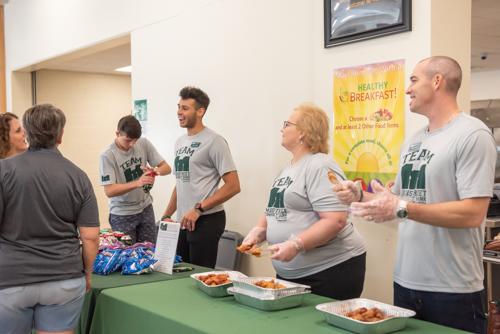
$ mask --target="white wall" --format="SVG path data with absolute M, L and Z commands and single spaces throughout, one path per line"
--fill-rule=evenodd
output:
M 291 155 L 280 146 L 282 124 L 294 107 L 304 101 L 314 101 L 332 116 L 333 69 L 406 58 L 406 78 L 419 60 L 431 56 L 431 0 L 413 1 L 413 31 L 328 49 L 323 49 L 323 0 L 208 0 L 174 1 L 154 0 L 143 2 L 128 0 L 99 1 L 35 0 L 14 0 L 5 7 L 8 101 L 10 107 L 10 71 L 130 33 L 132 38 L 132 100 L 147 99 L 150 139 L 170 165 L 173 161 L 174 140 L 185 131 L 178 126 L 176 111 L 179 90 L 186 85 L 197 85 L 208 93 L 212 101 L 204 120 L 207 125 L 223 135 L 228 141 L 240 175 L 242 192 L 227 203 L 228 228 L 245 234 L 252 228 L 264 209 L 270 185 L 280 168 L 290 160 Z M 354 222 L 366 239 L 368 251 L 368 266 L 363 296 L 385 302 L 392 303 L 392 275 L 397 239 L 397 225 L 393 223 L 375 225 L 362 221 Z M 156 217 L 163 213 L 174 185 L 174 177 L 159 178 L 152 191 Z M 270 260 L 245 257 L 243 271 L 251 275 L 274 275 Z M 406 137 L 427 123 L 427 119 L 411 113 L 407 108 L 405 128 Z
M 491 71 L 472 73 L 471 78 L 471 101 L 476 101 L 494 99 L 500 99 L 500 70 L 495 71 Z
M 270 186 L 280 168 L 291 159 L 291 155 L 280 146 L 282 125 L 294 108 L 304 101 L 313 101 L 313 76 L 312 3 L 307 1 L 265 0 L 251 1 L 228 1 L 220 2 L 136 31 L 132 32 L 132 64 L 133 68 L 132 85 L 133 99 L 147 99 L 150 113 L 150 138 L 170 165 L 174 162 L 173 150 L 175 139 L 186 131 L 179 127 L 176 113 L 180 89 L 187 85 L 195 85 L 206 91 L 212 100 L 204 120 L 206 125 L 223 135 L 228 142 L 238 169 L 242 191 L 226 204 L 228 229 L 237 231 L 244 235 L 253 227 L 264 210 L 267 203 Z M 152 192 L 155 199 L 155 216 L 163 214 L 175 183 L 174 177 L 159 179 Z M 269 259 L 244 258 L 243 270 L 254 275 L 275 275 Z
M 9 72 L 61 55 L 81 49 L 115 38 L 128 34 L 132 31 L 182 14 L 198 8 L 207 6 L 225 0 L 198 0 L 180 1 L 150 0 L 146 1 L 122 0 L 87 0 L 83 1 L 73 0 L 13 0 L 4 6 L 5 14 L 5 31 L 7 86 L 7 110 L 12 110 L 10 76 Z
M 430 10 L 430 0 L 413 1 L 413 28 L 411 32 L 388 36 L 376 39 L 325 49 L 323 47 L 323 21 L 316 19 L 314 25 L 314 74 L 314 99 L 316 103 L 324 108 L 328 115 L 333 115 L 333 69 L 400 59 L 405 59 L 405 67 L 406 87 L 409 83 L 409 76 L 416 63 L 430 55 L 431 30 L 428 22 Z M 392 223 L 376 224 L 355 218 L 354 222 L 356 227 L 365 238 L 367 249 L 367 272 L 363 297 L 385 302 L 392 303 L 392 276 L 398 238 L 397 231 L 398 223 Z M 426 118 L 410 112 L 406 103 L 405 118 L 405 137 L 428 123 Z M 315 1 L 314 14 L 316 18 L 322 17 L 323 9 L 322 2 Z
M 323 49 L 323 20 L 319 20 L 323 14 L 323 8 L 322 1 L 314 1 L 314 101 L 325 109 L 329 115 L 333 114 L 332 94 L 333 90 L 333 69 L 400 59 L 405 59 L 406 67 L 405 75 L 406 81 L 405 88 L 408 87 L 410 74 L 418 62 L 433 55 L 448 55 L 458 59 L 464 59 L 469 61 L 463 67 L 465 81 L 469 77 L 470 52 L 459 36 L 470 34 L 470 2 L 466 0 L 440 0 L 444 6 L 432 6 L 431 0 L 412 1 L 412 32 L 404 33 L 336 47 L 327 49 Z M 367 246 L 367 272 L 363 296 L 372 299 L 392 303 L 392 276 L 398 238 L 397 231 L 397 223 L 374 224 L 360 219 L 355 219 L 355 226 L 365 238 Z M 450 28 L 444 26 L 439 29 L 431 30 L 431 16 L 438 19 L 444 16 L 451 4 L 462 8 L 453 13 L 465 19 L 455 20 L 464 27 L 453 27 L 462 35 L 451 35 L 445 30 Z M 407 98 L 405 113 L 405 138 L 412 134 L 418 129 L 428 124 L 428 118 L 410 112 Z M 469 99 L 468 83 L 466 82 L 464 90 L 460 92 L 461 109 L 468 112 L 470 108 Z M 449 45 L 449 49 L 445 50 L 443 43 Z M 466 17 L 469 17 L 468 29 Z M 462 44 L 462 49 L 456 45 Z

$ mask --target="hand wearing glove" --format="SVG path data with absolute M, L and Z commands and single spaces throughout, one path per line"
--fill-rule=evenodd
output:
M 297 237 L 286 241 L 282 243 L 269 246 L 269 250 L 276 252 L 271 255 L 271 260 L 272 259 L 284 262 L 289 262 L 299 254 L 305 252 L 305 248 L 303 243 L 301 239 Z
M 375 193 L 375 198 L 370 201 L 362 203 L 352 203 L 352 215 L 360 217 L 368 221 L 374 221 L 378 223 L 388 221 L 395 219 L 400 200 L 397 196 L 374 180 L 370 183 Z
M 262 243 L 266 241 L 266 236 L 267 228 L 263 227 L 259 227 L 257 226 L 252 229 L 244 239 L 242 243 L 242 245 L 247 245 L 252 246 L 252 250 L 253 249 L 257 247 Z
M 361 199 L 361 190 L 359 186 L 355 183 L 349 180 L 344 181 L 332 186 L 332 191 L 336 192 L 340 204 L 345 205 L 349 205 L 354 202 L 359 202 Z

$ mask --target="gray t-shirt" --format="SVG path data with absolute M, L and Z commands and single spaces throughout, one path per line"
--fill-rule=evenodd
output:
M 326 212 L 347 211 L 347 206 L 339 204 L 336 194 L 331 190 L 332 185 L 328 177 L 328 172 L 332 171 L 336 174 L 339 181 L 346 180 L 341 168 L 332 158 L 322 153 L 314 154 L 309 153 L 294 165 L 288 164 L 280 171 L 271 188 L 268 205 L 266 209 L 267 229 L 267 239 L 270 245 L 286 241 L 298 235 L 316 223 L 320 218 L 318 212 Z M 354 227 L 349 220 L 338 235 L 325 244 L 300 254 L 289 262 L 271 260 L 277 273 L 283 278 L 294 279 L 311 275 L 327 269 L 351 258 L 362 254 L 366 251 L 364 239 Z
M 462 112 L 448 125 L 430 133 L 426 126 L 404 141 L 400 151 L 399 173 L 392 191 L 396 194 L 410 198 L 411 202 L 430 204 L 448 202 L 477 197 L 492 197 L 495 165 L 497 154 L 496 145 L 490 130 L 479 120 Z M 404 287 L 417 290 L 460 293 L 468 293 L 483 290 L 483 273 L 482 254 L 485 222 L 480 227 L 459 229 L 436 227 L 410 220 L 399 224 L 399 236 L 394 274 L 394 281 Z
M 99 163 L 100 185 L 123 184 L 137 180 L 144 173 L 140 167 L 149 165 L 155 167 L 164 160 L 147 138 L 140 138 L 132 148 L 127 151 L 120 150 L 115 144 L 115 140 L 101 152 Z M 137 188 L 123 195 L 110 198 L 109 203 L 110 213 L 117 215 L 133 215 L 141 212 L 154 201 L 149 193 L 145 193 L 142 188 Z
M 195 204 L 213 195 L 219 188 L 219 184 L 222 176 L 227 173 L 236 170 L 228 145 L 224 138 L 206 126 L 202 131 L 193 136 L 184 135 L 178 138 L 175 145 L 175 160 L 173 168 L 176 179 L 177 205 L 177 220 L 180 222 L 184 215 L 193 208 Z M 223 204 L 204 211 L 204 215 L 218 212 L 223 210 Z
M 90 180 L 85 173 L 62 155 L 55 146 L 48 149 L 30 148 L 23 153 L 0 161 L 0 290 L 5 288 L 83 277 L 83 264 L 77 230 L 77 226 L 99 227 L 99 221 L 97 203 Z

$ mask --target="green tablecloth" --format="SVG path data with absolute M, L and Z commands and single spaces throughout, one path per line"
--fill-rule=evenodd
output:
M 113 288 L 156 282 L 187 278 L 192 274 L 210 271 L 214 270 L 213 269 L 185 263 L 179 266 L 185 266 L 194 267 L 193 271 L 177 273 L 170 275 L 158 272 L 153 272 L 149 274 L 135 275 L 123 275 L 119 272 L 117 272 L 104 276 L 92 274 L 92 288 L 85 296 L 79 321 L 75 330 L 75 334 L 85 334 L 89 333 L 97 300 L 102 290 Z
M 261 311 L 244 305 L 238 304 L 233 297 L 213 298 L 205 294 L 196 287 L 195 281 L 189 278 L 166 282 L 160 282 L 137 286 L 131 286 L 103 291 L 98 299 L 90 334 L 139 333 L 209 333 L 220 334 L 229 333 L 233 334 L 254 332 L 261 333 L 352 333 L 328 324 L 325 319 L 323 313 L 314 308 L 318 304 L 334 301 L 331 299 L 311 294 L 306 295 L 303 303 L 300 307 L 272 312 Z M 448 334 L 465 333 L 453 329 L 413 319 L 409 319 L 405 330 L 399 333 L 427 334 L 432 333 Z

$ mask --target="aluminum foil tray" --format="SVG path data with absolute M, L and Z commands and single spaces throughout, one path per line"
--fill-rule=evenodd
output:
M 233 283 L 228 283 L 220 285 L 214 286 L 209 286 L 202 282 L 198 277 L 203 276 L 210 274 L 214 274 L 216 275 L 221 274 L 225 274 L 229 275 L 229 280 L 233 280 L 236 278 L 246 278 L 247 276 L 239 272 L 235 271 L 212 271 L 210 272 L 200 273 L 189 275 L 196 281 L 197 287 L 208 295 L 212 297 L 221 297 L 230 296 L 227 292 L 227 288 L 233 286 Z
M 281 298 L 262 299 L 258 298 L 248 295 L 243 291 L 239 290 L 233 286 L 228 288 L 227 291 L 230 294 L 234 295 L 236 301 L 241 304 L 265 311 L 276 311 L 296 307 L 301 305 L 306 294 L 311 292 L 309 291 L 304 291 L 291 295 L 285 296 Z
M 332 325 L 360 334 L 382 334 L 397 331 L 405 328 L 408 317 L 413 317 L 416 313 L 410 310 L 367 299 L 357 298 L 359 299 L 353 299 L 335 302 L 320 304 L 315 307 L 324 313 L 327 322 Z M 379 308 L 385 316 L 392 315 L 395 317 L 376 322 L 368 323 L 359 321 L 346 317 L 348 313 L 352 312 L 361 307 L 369 309 L 375 307 Z
M 292 295 L 303 292 L 307 289 L 310 289 L 310 286 L 298 284 L 279 279 L 274 278 L 270 277 L 251 277 L 249 278 L 235 278 L 233 281 L 233 285 L 238 291 L 247 295 L 262 299 L 277 299 Z M 281 289 L 268 289 L 260 287 L 252 284 L 256 282 L 263 280 L 269 281 L 273 280 L 278 283 L 283 285 L 287 288 Z

